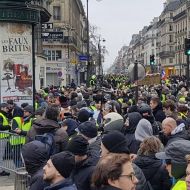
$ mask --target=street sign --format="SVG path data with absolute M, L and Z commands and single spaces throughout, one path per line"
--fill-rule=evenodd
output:
M 82 61 L 88 61 L 88 56 L 84 55 L 79 55 L 79 60 Z
M 43 23 L 42 25 L 42 29 L 53 29 L 53 23 Z
M 42 35 L 42 39 L 63 39 L 63 32 L 42 32 L 41 37 Z

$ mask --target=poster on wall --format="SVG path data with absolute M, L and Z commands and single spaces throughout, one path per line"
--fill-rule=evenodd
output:
M 19 105 L 25 102 L 32 104 L 33 91 L 32 84 L 32 26 L 27 24 L 15 23 L 0 23 L 0 58 L 1 56 L 0 63 L 0 89 L 1 103 L 5 102 L 8 100 L 12 100 L 18 105 Z

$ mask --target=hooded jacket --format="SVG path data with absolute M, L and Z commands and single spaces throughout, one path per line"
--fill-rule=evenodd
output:
M 171 143 L 177 140 L 190 140 L 190 134 L 189 136 L 187 129 L 186 131 L 184 123 L 182 123 L 176 127 L 172 132 L 170 136 L 168 137 L 168 141 L 166 146 L 167 146 Z
M 137 125 L 142 118 L 143 117 L 139 114 L 141 113 L 135 112 L 133 112 L 128 114 L 129 122 L 129 126 L 125 127 L 124 130 L 125 130 L 124 133 L 126 137 L 127 145 L 130 151 L 130 153 L 132 153 L 136 154 L 139 148 L 140 142 L 135 139 L 135 132 Z
M 74 182 L 76 184 L 77 190 L 90 190 L 91 188 L 91 180 L 92 174 L 96 165 L 96 162 L 94 162 L 94 158 L 93 158 L 89 155 L 87 159 L 80 162 L 81 163 L 76 163 L 75 169 L 73 171 L 71 175 Z
M 25 165 L 26 170 L 31 177 L 30 182 L 30 190 L 43 190 L 48 184 L 44 182 L 43 177 L 43 168 L 49 158 L 48 152 L 45 145 L 39 141 L 33 141 L 29 143 L 22 146 L 22 154 L 24 159 Z
M 146 138 L 151 136 L 153 135 L 153 131 L 151 123 L 149 121 L 145 119 L 141 119 L 139 122 L 135 131 L 135 139 L 141 142 Z
M 152 186 L 153 189 L 156 190 L 170 190 L 172 184 L 171 183 L 169 175 L 164 165 L 162 165 L 162 161 L 157 159 L 156 159 L 154 155 L 147 156 L 141 155 L 140 155 L 134 160 L 135 164 L 141 168 L 144 174 L 147 181 L 149 181 Z
M 46 133 L 53 133 L 56 145 L 56 153 L 64 151 L 68 141 L 68 136 L 64 129 L 59 126 L 58 122 L 52 120 L 46 119 L 38 119 L 40 120 L 35 120 L 30 131 L 28 132 L 27 137 L 27 142 L 33 141 L 34 140 L 36 135 L 42 135 Z

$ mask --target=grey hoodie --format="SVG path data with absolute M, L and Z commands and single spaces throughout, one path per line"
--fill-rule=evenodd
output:
M 145 119 L 141 119 L 139 122 L 135 131 L 135 139 L 141 142 L 146 138 L 152 136 L 153 134 L 152 126 L 150 122 L 149 121 Z

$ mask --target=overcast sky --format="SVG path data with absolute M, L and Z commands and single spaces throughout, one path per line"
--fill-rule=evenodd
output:
M 104 66 L 104 68 L 108 68 L 113 62 L 122 46 L 124 45 L 128 45 L 131 39 L 132 34 L 138 33 L 143 27 L 150 24 L 151 20 L 155 17 L 159 16 L 163 9 L 163 4 L 166 0 L 101 0 L 103 1 L 97 0 L 89 0 L 89 21 L 92 25 L 96 25 L 98 28 L 98 33 L 100 33 L 102 37 L 106 39 L 105 45 L 110 55 L 106 55 Z M 82 0 L 85 7 L 86 12 L 86 0 Z

